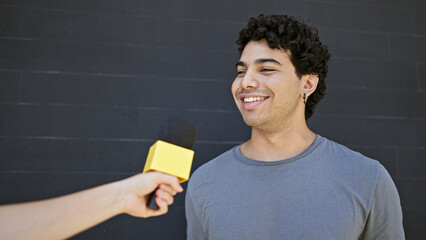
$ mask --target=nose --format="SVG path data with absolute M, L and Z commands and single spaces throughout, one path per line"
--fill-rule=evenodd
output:
M 256 74 L 252 71 L 247 70 L 247 71 L 244 76 L 241 82 L 241 85 L 243 89 L 249 89 L 258 88 L 258 82 L 256 78 Z

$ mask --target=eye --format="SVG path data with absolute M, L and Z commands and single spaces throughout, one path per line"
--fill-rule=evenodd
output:
M 267 68 L 263 68 L 259 71 L 264 72 L 271 72 L 276 70 L 268 68 Z
M 243 70 L 238 70 L 237 73 L 238 76 L 243 76 L 245 73 L 245 71 Z

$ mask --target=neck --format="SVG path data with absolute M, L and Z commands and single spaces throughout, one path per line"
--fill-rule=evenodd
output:
M 296 156 L 308 148 L 313 142 L 315 140 L 316 134 L 308 128 L 305 121 L 300 126 L 294 125 L 283 127 L 281 129 L 273 131 L 266 131 L 252 127 L 252 134 L 250 140 L 245 143 L 241 146 L 241 151 L 243 155 L 254 160 L 265 161 L 275 161 L 287 159 Z

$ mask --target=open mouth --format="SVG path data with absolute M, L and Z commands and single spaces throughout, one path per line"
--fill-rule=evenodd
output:
M 267 99 L 269 97 L 244 97 L 242 98 L 243 102 L 248 103 L 256 102 L 259 101 L 263 101 Z

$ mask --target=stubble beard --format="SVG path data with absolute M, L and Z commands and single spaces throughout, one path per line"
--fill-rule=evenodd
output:
M 285 131 L 292 127 L 293 123 L 293 119 L 296 114 L 297 110 L 297 102 L 293 102 L 295 103 L 290 103 L 284 104 L 288 106 L 290 105 L 293 107 L 287 108 L 277 108 L 274 110 L 270 110 L 267 115 L 263 116 L 259 116 L 258 114 L 250 114 L 250 111 L 244 115 L 240 110 L 240 112 L 242 115 L 244 122 L 254 130 L 268 134 L 279 133 L 277 132 Z

